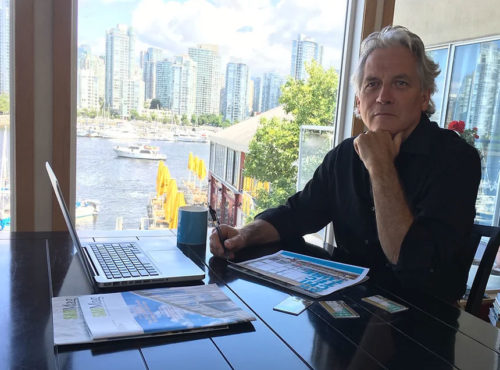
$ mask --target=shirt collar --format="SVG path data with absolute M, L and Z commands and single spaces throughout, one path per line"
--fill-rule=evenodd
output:
M 407 139 L 401 144 L 400 152 L 426 155 L 430 153 L 429 137 L 432 133 L 433 129 L 437 128 L 437 124 L 435 122 L 431 122 L 425 113 L 422 113 L 420 120 L 418 124 Z

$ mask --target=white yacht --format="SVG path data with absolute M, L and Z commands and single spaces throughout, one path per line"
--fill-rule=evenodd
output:
M 117 156 L 122 157 L 141 159 L 162 160 L 166 160 L 166 155 L 159 152 L 159 147 L 150 145 L 140 144 L 136 144 L 132 145 L 122 146 L 119 145 L 114 147 L 113 149 L 117 155 Z

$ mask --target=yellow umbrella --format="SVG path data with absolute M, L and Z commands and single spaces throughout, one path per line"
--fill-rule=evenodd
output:
M 174 229 L 176 229 L 178 225 L 178 212 L 179 208 L 185 205 L 186 205 L 185 198 L 183 192 L 178 192 L 176 196 L 176 200 L 174 216 L 171 224 L 169 224 L 169 228 Z
M 175 197 L 178 191 L 177 185 L 175 179 L 170 179 L 168 189 L 166 195 L 166 199 L 165 218 L 169 223 L 171 222 L 173 209 L 175 205 Z
M 194 166 L 192 170 L 195 175 L 199 174 L 198 173 L 199 163 L 200 160 L 198 156 L 195 156 L 194 159 Z
M 202 163 L 201 169 L 201 173 L 200 180 L 204 179 L 205 177 L 206 179 L 207 173 L 205 164 L 203 160 L 201 160 L 201 165 Z
M 192 171 L 193 169 L 194 164 L 194 160 L 192 152 L 189 153 L 188 162 L 188 169 Z
M 163 161 L 160 161 L 158 167 L 157 175 L 156 180 L 156 190 L 158 195 L 162 195 L 160 193 L 160 189 L 161 189 L 163 185 L 162 180 L 163 182 L 164 171 L 165 165 Z

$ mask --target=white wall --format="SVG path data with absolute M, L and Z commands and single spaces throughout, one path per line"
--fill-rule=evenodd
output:
M 421 37 L 427 47 L 455 41 L 459 41 L 494 35 L 500 35 L 500 0 L 396 0 L 395 5 L 393 25 L 403 25 Z

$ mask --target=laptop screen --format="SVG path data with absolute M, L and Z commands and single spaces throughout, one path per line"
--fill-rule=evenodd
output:
M 57 199 L 64 217 L 66 223 L 70 234 L 74 244 L 80 251 L 81 245 L 79 240 L 74 226 L 71 220 L 70 216 L 69 211 L 64 200 L 58 181 L 49 163 L 46 161 L 46 169 L 48 174 Z

